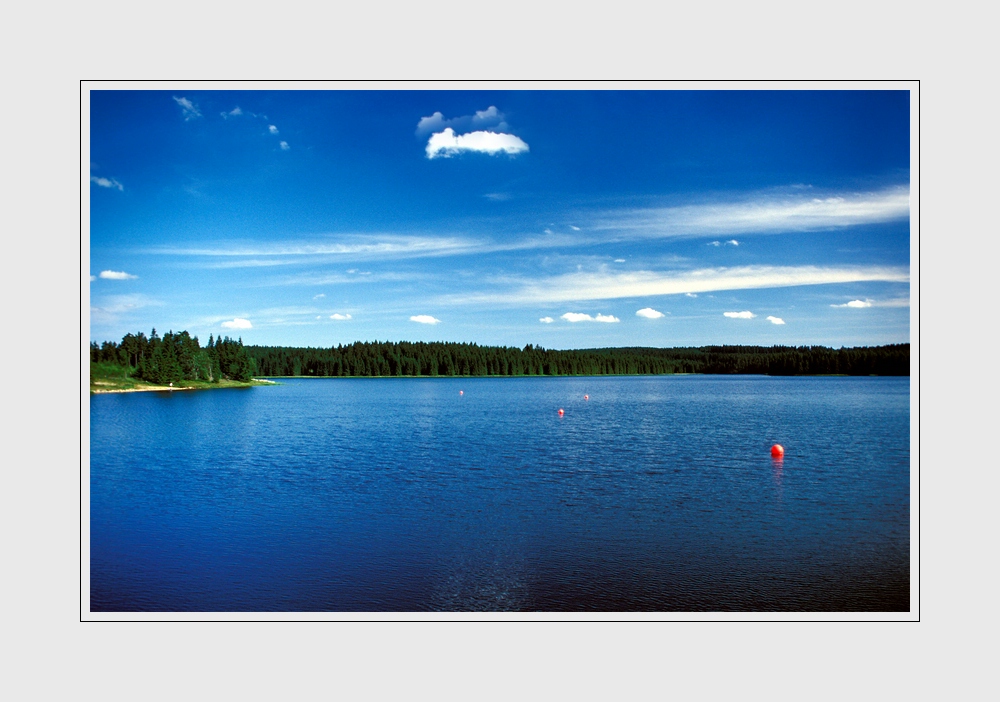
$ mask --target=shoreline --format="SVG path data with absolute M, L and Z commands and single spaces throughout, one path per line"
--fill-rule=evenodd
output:
M 144 392 L 166 392 L 223 389 L 232 388 L 247 388 L 262 385 L 275 385 L 280 384 L 275 381 L 263 378 L 254 378 L 250 383 L 238 383 L 221 385 L 207 384 L 203 386 L 181 386 L 175 387 L 167 386 L 145 385 L 139 387 L 121 388 L 102 388 L 91 385 L 90 395 Z

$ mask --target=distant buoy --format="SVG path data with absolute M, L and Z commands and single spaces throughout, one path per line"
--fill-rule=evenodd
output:
M 776 444 L 771 447 L 771 455 L 776 458 L 783 457 L 784 453 L 784 449 L 782 445 Z
M 564 415 L 564 411 L 561 407 L 558 411 L 559 416 L 563 416 Z
M 589 394 L 585 394 L 584 397 L 585 400 L 589 400 Z
M 459 391 L 460 396 L 464 395 L 464 391 L 460 390 L 460 393 Z

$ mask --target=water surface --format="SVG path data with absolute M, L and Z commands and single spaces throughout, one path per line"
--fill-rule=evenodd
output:
M 91 397 L 91 610 L 96 611 L 909 611 L 909 378 L 714 376 L 374 379 L 291 379 L 273 387 Z M 774 462 L 768 453 L 772 442 L 785 445 L 785 458 Z

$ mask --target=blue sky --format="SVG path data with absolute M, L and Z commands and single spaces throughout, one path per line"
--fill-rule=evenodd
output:
M 92 340 L 119 340 L 127 332 L 186 329 L 206 342 L 210 334 L 238 337 L 250 344 L 328 346 L 360 340 L 438 340 L 555 348 L 732 344 L 821 344 L 835 347 L 910 342 L 910 105 L 907 91 L 321 91 L 143 91 L 90 91 L 90 335 Z

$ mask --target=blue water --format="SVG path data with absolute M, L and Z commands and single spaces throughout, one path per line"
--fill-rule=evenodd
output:
M 910 481 L 909 378 L 664 376 L 652 377 L 401 379 L 298 379 L 263 388 L 92 396 L 91 405 L 90 591 L 92 611 L 909 611 Z M 772 442 L 785 445 L 782 462 L 768 455 Z

